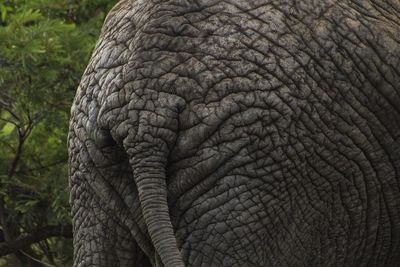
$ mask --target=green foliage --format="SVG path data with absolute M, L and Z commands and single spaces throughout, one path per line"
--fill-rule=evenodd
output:
M 81 76 L 97 39 L 106 13 L 116 1 L 110 0 L 0 0 L 0 157 L 0 196 L 4 201 L 8 229 L 1 226 L 1 232 L 7 229 L 14 238 L 42 226 L 64 224 L 70 222 L 68 199 L 67 160 L 66 141 L 70 106 Z M 34 245 L 24 252 L 41 261 L 57 266 L 70 266 L 72 254 L 71 241 L 60 238 L 52 238 Z M 28 257 L 21 257 L 21 266 L 33 266 Z

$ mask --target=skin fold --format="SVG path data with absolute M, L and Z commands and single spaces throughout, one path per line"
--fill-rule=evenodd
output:
M 320 0 L 224 0 L 145 0 L 123 0 L 116 5 L 107 17 L 99 40 L 78 89 L 71 112 L 69 139 L 70 185 L 74 235 L 74 267 L 151 266 L 179 267 L 195 266 L 400 266 L 400 2 L 396 0 Z

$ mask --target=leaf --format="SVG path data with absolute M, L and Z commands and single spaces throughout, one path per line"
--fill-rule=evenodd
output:
M 40 10 L 27 9 L 21 8 L 21 9 L 17 11 L 13 18 L 14 23 L 15 23 L 20 26 L 27 26 L 43 19 L 45 19 L 44 18 L 41 13 Z
M 9 123 L 9 122 L 5 124 L 0 131 L 0 137 L 5 136 L 7 136 L 11 134 L 15 129 L 15 125 L 11 123 Z
M 6 21 L 7 13 L 7 7 L 3 4 L 2 3 L 0 7 L 1 15 L 1 21 L 4 23 Z

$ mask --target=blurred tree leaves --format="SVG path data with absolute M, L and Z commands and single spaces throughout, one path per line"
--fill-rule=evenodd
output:
M 4 214 L 0 214 L 0 241 L 10 241 L 41 227 L 70 223 L 68 200 L 67 159 L 66 139 L 70 106 L 81 76 L 97 39 L 103 21 L 107 12 L 116 2 L 111 0 L 0 0 L 0 158 L 0 204 L 4 209 Z M 59 238 L 51 238 L 24 249 L 2 263 L 26 266 L 40 266 L 32 258 L 56 266 L 70 266 L 72 254 L 71 240 Z

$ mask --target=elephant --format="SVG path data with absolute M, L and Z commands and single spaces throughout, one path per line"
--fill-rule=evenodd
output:
M 74 266 L 169 266 L 400 266 L 400 2 L 396 0 L 245 0 L 120 0 L 107 15 L 98 41 L 77 90 L 72 106 L 68 137 L 70 198 L 74 237 Z

